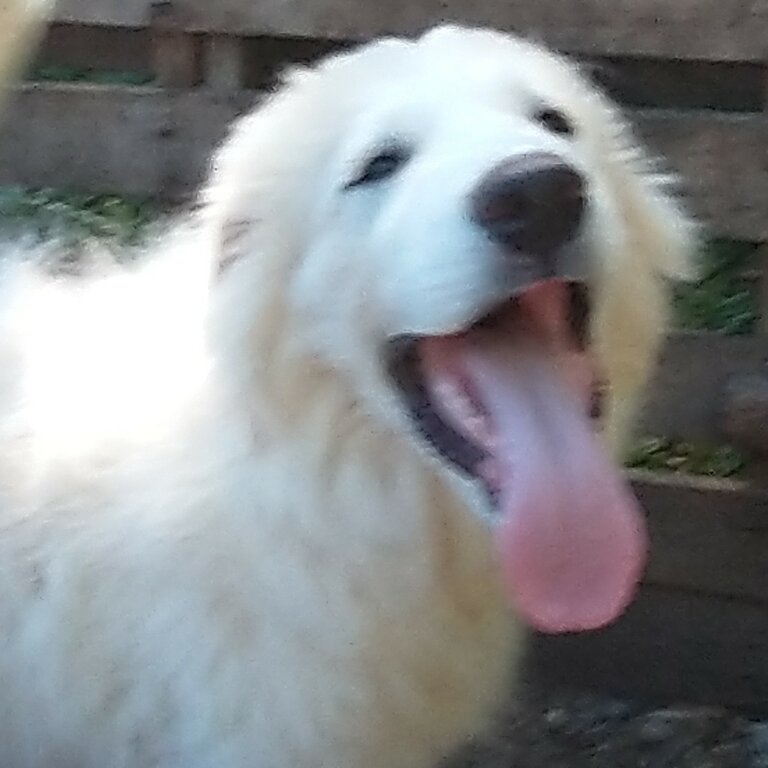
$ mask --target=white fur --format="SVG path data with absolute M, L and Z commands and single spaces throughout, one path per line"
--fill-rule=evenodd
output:
M 509 657 L 520 649 L 520 632 L 504 607 L 487 530 L 470 509 L 480 496 L 423 451 L 384 372 L 381 353 L 388 337 L 407 331 L 448 331 L 504 289 L 498 256 L 465 216 L 466 197 L 482 174 L 502 159 L 531 149 L 557 152 L 587 175 L 592 200 L 587 235 L 597 297 L 595 338 L 613 387 L 608 436 L 618 444 L 654 359 L 665 320 L 665 278 L 686 272 L 692 231 L 611 106 L 566 62 L 535 46 L 492 32 L 441 28 L 416 41 L 383 41 L 292 74 L 276 95 L 239 123 L 215 159 L 200 213 L 155 247 L 156 257 L 139 267 L 71 281 L 53 281 L 8 257 L 0 300 L 0 766 L 218 768 L 427 768 L 482 725 L 506 691 Z M 392 135 L 413 143 L 414 155 L 398 175 L 369 189 L 340 190 L 367 153 Z M 540 101 L 568 111 L 579 128 L 573 141 L 549 134 L 530 118 Z

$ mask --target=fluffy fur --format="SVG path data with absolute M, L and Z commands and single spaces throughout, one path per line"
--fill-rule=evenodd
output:
M 607 425 L 609 438 L 618 446 L 652 365 L 665 322 L 666 280 L 687 272 L 692 229 L 614 109 L 569 63 L 532 44 L 489 31 L 441 28 L 415 41 L 384 40 L 289 75 L 275 94 L 237 125 L 215 159 L 199 212 L 156 245 L 142 266 L 71 280 L 51 280 L 27 261 L 7 258 L 0 300 L 0 762 L 5 768 L 64 767 L 261 768 L 427 768 L 481 726 L 508 688 L 509 660 L 521 647 L 521 633 L 501 594 L 487 529 L 480 519 L 481 496 L 425 451 L 383 370 L 382 347 L 396 333 L 448 329 L 496 289 L 487 246 L 463 213 L 466 194 L 481 173 L 506 156 L 532 148 L 560 153 L 584 172 L 591 187 L 588 235 L 595 276 L 594 339 L 613 388 Z M 344 195 L 340 189 L 371 150 L 393 134 L 413 143 L 414 157 L 398 178 L 360 194 Z M 576 139 L 552 136 L 530 118 L 540 102 L 565 110 L 579 127 Z

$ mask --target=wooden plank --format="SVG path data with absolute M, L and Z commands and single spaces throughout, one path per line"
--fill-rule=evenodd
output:
M 577 635 L 534 637 L 525 671 L 525 677 L 541 685 L 569 687 L 628 697 L 654 705 L 685 702 L 729 707 L 754 716 L 768 716 L 768 611 L 765 606 L 679 591 L 645 587 L 623 618 L 605 630 Z
M 723 440 L 722 430 L 726 381 L 730 376 L 764 370 L 768 360 L 768 339 L 765 335 L 749 336 L 724 336 L 712 333 L 683 333 L 673 335 L 667 342 L 662 354 L 658 370 L 648 394 L 645 410 L 641 417 L 639 428 L 641 432 L 698 440 Z
M 122 28 L 72 26 L 66 25 L 52 25 L 49 29 L 39 48 L 35 63 L 39 67 L 61 67 L 82 70 L 104 70 L 146 73 L 150 72 L 149 36 L 144 31 Z
M 36 186 L 59 186 L 98 191 L 119 191 L 130 194 L 173 198 L 188 192 L 202 180 L 212 146 L 221 139 L 230 120 L 252 100 L 253 93 L 227 97 L 208 91 L 168 91 L 152 87 L 135 88 L 62 84 L 35 84 L 19 87 L 10 117 L 0 129 L 0 182 Z
M 165 123 L 166 101 L 136 97 L 141 90 L 49 84 L 20 88 L 2 130 L 0 145 L 0 179 L 4 183 L 24 183 L 33 186 L 62 185 L 91 190 L 115 188 L 117 179 L 128 194 L 144 194 L 150 190 L 159 188 L 164 162 L 159 136 Z
M 617 54 L 734 61 L 763 58 L 768 37 L 768 7 L 764 0 L 545 0 L 419 0 L 390 0 L 386 4 L 375 0 L 252 0 L 175 0 L 188 18 L 188 29 L 246 35 L 279 34 L 357 40 L 385 34 L 412 33 L 442 21 L 459 21 L 521 31 L 541 38 L 563 50 L 594 55 Z M 147 23 L 150 0 L 60 0 L 56 13 L 60 22 L 116 26 L 140 27 Z
M 150 19 L 152 62 L 156 81 L 159 85 L 169 88 L 178 88 L 191 87 L 199 82 L 201 74 L 201 47 L 198 37 L 186 32 L 173 3 L 166 1 L 152 4 Z
M 275 83 L 277 76 L 288 66 L 299 64 L 310 65 L 317 60 L 342 48 L 344 44 L 332 41 L 315 38 L 261 36 L 249 38 L 240 38 L 243 58 L 243 75 L 245 87 L 257 89 L 268 88 Z
M 629 473 L 643 508 L 647 511 L 651 544 L 646 583 L 657 586 L 674 587 L 725 597 L 745 598 L 764 603 L 768 613 L 768 569 L 765 564 L 768 547 L 768 489 L 753 487 L 743 482 L 691 477 L 671 474 L 667 476 L 635 471 Z
M 752 112 L 762 110 L 767 68 L 758 62 L 714 62 L 695 60 L 672 60 L 624 57 L 580 57 L 580 62 L 618 102 L 639 108 L 692 109 L 715 109 L 733 112 Z M 150 71 L 149 36 L 147 29 L 56 24 L 51 25 L 38 51 L 37 64 L 44 66 L 74 67 L 80 69 L 144 72 Z M 213 48 L 210 55 L 216 67 L 238 64 L 244 69 L 242 80 L 254 88 L 263 79 L 248 70 L 269 71 L 270 78 L 287 64 L 309 62 L 351 44 L 317 38 L 261 36 L 245 38 L 226 34 L 203 35 Z M 236 53 L 226 65 L 221 59 L 226 48 Z
M 757 261 L 759 272 L 757 284 L 758 290 L 759 326 L 759 332 L 763 334 L 768 334 L 768 243 L 763 242 L 759 247 Z
M 681 175 L 695 202 L 695 210 L 721 236 L 754 241 L 768 240 L 768 114 L 732 114 L 707 111 L 642 110 L 633 113 L 639 132 L 657 152 L 669 160 L 672 168 Z
M 184 32 L 177 33 L 173 32 L 159 31 L 152 34 L 152 49 L 153 71 L 156 83 L 167 88 L 186 88 L 197 84 L 200 79 L 200 52 L 199 41 L 193 36 Z
M 761 333 L 768 334 L 768 237 L 764 237 L 760 250 L 760 257 L 761 277 L 759 287 L 759 298 L 760 320 L 759 329 Z M 768 118 L 768 51 L 767 49 L 762 74 L 762 107 L 767 120 Z
M 762 62 L 723 62 L 619 56 L 606 57 L 578 57 L 579 62 L 618 103 L 637 108 L 691 110 L 701 109 L 734 112 L 753 112 L 762 110 L 764 101 L 763 94 L 766 69 Z
M 60 0 L 56 4 L 53 16 L 56 22 L 68 24 L 78 24 L 98 26 L 140 28 L 148 25 L 150 20 L 150 10 L 153 0 Z
M 169 144 L 148 126 L 145 130 L 122 118 L 123 113 L 151 115 L 168 109 L 169 99 L 182 100 L 191 121 L 204 127 L 197 140 L 184 146 L 185 127 L 176 125 L 175 152 L 184 157 L 183 165 L 199 167 L 240 106 L 253 97 L 244 94 L 218 99 L 203 89 L 169 95 L 158 89 L 91 88 L 78 85 L 36 85 L 20 89 L 15 108 L 9 113 L 0 154 L 0 178 L 6 182 L 37 184 L 44 175 L 47 184 L 78 184 L 94 190 L 108 189 L 160 194 L 155 173 L 141 174 L 133 168 L 142 166 L 139 156 L 159 158 Z M 642 111 L 637 114 L 641 132 L 659 150 L 670 155 L 672 167 L 681 169 L 687 179 L 691 179 L 697 208 L 710 215 L 713 230 L 719 234 L 753 240 L 768 239 L 768 118 L 761 115 L 739 115 Z M 188 191 L 199 178 L 197 174 L 180 172 Z M 105 150 L 95 154 L 94 142 Z M 85 105 L 87 120 L 78 106 Z M 117 145 L 126 151 L 116 153 Z
M 224 35 L 211 35 L 205 40 L 204 71 L 205 83 L 218 92 L 231 93 L 236 92 L 243 87 L 244 75 L 244 61 L 241 38 Z

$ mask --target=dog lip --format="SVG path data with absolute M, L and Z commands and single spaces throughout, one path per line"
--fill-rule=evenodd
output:
M 585 247 L 584 236 L 580 236 L 562 245 L 549 257 L 545 259 L 533 256 L 512 246 L 493 244 L 502 261 L 498 273 L 508 298 L 513 298 L 525 292 L 534 284 L 541 281 L 554 279 L 570 283 L 590 283 L 594 277 L 590 264 L 589 249 Z
M 541 280 L 551 279 L 548 277 L 522 282 L 479 305 L 466 319 L 441 329 L 415 330 L 401 332 L 389 337 L 386 343 L 387 347 L 386 357 L 389 364 L 406 353 L 408 349 L 422 339 L 435 336 L 449 336 L 462 334 L 483 323 L 512 304 Z M 591 309 L 589 305 L 590 281 L 584 277 L 572 277 L 558 276 L 553 279 L 559 279 L 571 286 L 573 294 L 577 301 L 577 308 L 581 311 L 578 321 L 583 324 L 587 323 Z

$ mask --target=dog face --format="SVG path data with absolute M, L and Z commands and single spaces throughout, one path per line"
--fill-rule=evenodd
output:
M 606 140 L 587 89 L 560 62 L 518 43 L 492 36 L 441 30 L 392 58 L 398 63 L 371 87 L 370 101 L 351 120 L 344 140 L 329 160 L 324 189 L 311 225 L 318 231 L 306 255 L 320 273 L 328 274 L 326 265 L 353 244 L 365 276 L 369 302 L 377 306 L 380 335 L 391 338 L 404 334 L 441 335 L 461 330 L 522 287 L 549 276 L 591 279 L 599 269 L 593 239 L 612 240 L 612 247 L 621 250 L 627 235 L 608 179 L 600 143 Z M 317 294 L 311 276 L 301 303 L 306 304 Z
M 528 584 L 519 604 L 539 627 L 555 629 L 598 625 L 613 615 L 637 576 L 643 546 L 640 525 L 620 482 L 594 445 L 587 416 L 596 382 L 606 380 L 611 390 L 607 414 L 608 438 L 620 442 L 641 385 L 648 376 L 665 323 L 665 278 L 686 274 L 693 230 L 611 106 L 569 63 L 538 47 L 498 33 L 446 27 L 414 41 L 383 41 L 294 75 L 284 90 L 242 123 L 218 157 L 208 201 L 227 305 L 261 306 L 260 321 L 249 323 L 248 345 L 278 318 L 288 345 L 272 345 L 272 366 L 286 387 L 285 360 L 332 371 L 380 425 L 399 430 L 434 459 L 446 474 L 460 476 L 481 487 L 505 530 L 511 582 Z M 563 600 L 547 601 L 552 592 L 573 595 L 568 579 L 579 592 L 606 593 L 569 618 Z M 562 552 L 583 565 L 553 579 L 546 574 L 564 570 L 544 552 Z M 596 550 L 594 530 L 605 531 Z
M 615 110 L 569 63 L 534 45 L 498 33 L 445 26 L 416 41 L 386 40 L 323 62 L 317 69 L 292 73 L 286 86 L 261 108 L 241 122 L 216 158 L 212 182 L 206 193 L 222 272 L 235 262 L 281 274 L 268 284 L 279 285 L 311 353 L 329 357 L 334 368 L 344 368 L 353 348 L 358 373 L 361 355 L 377 370 L 389 341 L 416 335 L 443 335 L 465 329 L 531 284 L 553 277 L 589 288 L 589 332 L 613 389 L 630 393 L 644 378 L 665 321 L 664 277 L 686 277 L 692 248 L 692 225 L 665 190 L 666 179 L 656 173 Z M 373 382 L 367 378 L 361 390 L 370 394 Z

